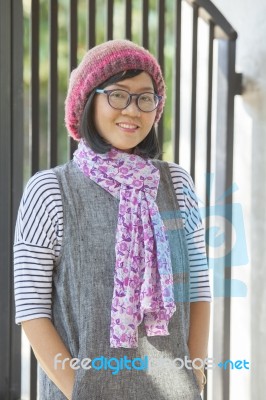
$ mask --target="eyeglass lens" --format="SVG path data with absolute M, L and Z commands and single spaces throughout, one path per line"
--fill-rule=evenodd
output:
M 129 104 L 132 96 L 127 91 L 121 90 L 115 90 L 110 92 L 109 93 L 109 104 L 113 107 L 117 109 L 122 109 L 126 108 Z M 155 94 L 146 92 L 148 93 L 140 93 L 142 94 L 136 96 L 137 102 L 137 104 L 140 110 L 148 112 L 153 111 L 157 106 L 159 102 L 158 98 Z

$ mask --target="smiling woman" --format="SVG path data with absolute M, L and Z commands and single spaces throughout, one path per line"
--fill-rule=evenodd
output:
M 130 152 L 140 144 L 147 136 L 150 132 L 155 120 L 156 112 L 156 106 L 151 100 L 151 111 L 144 111 L 139 108 L 140 100 L 143 105 L 144 100 L 140 97 L 133 101 L 132 97 L 128 96 L 128 92 L 140 95 L 146 95 L 145 91 L 151 90 L 150 100 L 156 94 L 152 95 L 153 86 L 151 77 L 145 72 L 141 72 L 134 77 L 129 78 L 112 85 L 105 86 L 108 91 L 124 87 L 124 90 L 112 92 L 107 101 L 106 94 L 96 96 L 94 104 L 94 117 L 96 129 L 101 136 L 103 138 L 114 147 L 118 149 Z M 116 99 L 120 91 L 119 101 Z M 114 92 L 116 96 L 115 101 L 113 98 Z M 121 99 L 121 92 L 123 96 Z
M 121 120 L 119 123 L 124 132 L 132 130 L 138 133 L 140 129 L 143 134 L 143 128 L 140 124 L 140 119 L 144 121 L 152 121 L 152 123 L 142 140 L 138 142 L 138 146 L 135 148 L 137 141 L 132 137 L 131 143 L 125 144 L 136 152 L 153 158 L 159 155 L 160 151 L 154 125 L 156 117 L 158 113 L 158 109 L 166 99 L 155 92 L 153 77 L 141 70 L 135 69 L 118 72 L 100 84 L 98 88 L 92 90 L 88 97 L 83 113 L 81 117 L 81 122 L 78 131 L 81 137 L 96 151 L 100 153 L 104 153 L 109 149 L 112 144 L 118 148 L 129 151 L 120 141 L 120 148 L 119 143 L 115 144 L 109 141 L 105 135 L 112 132 L 104 128 L 96 127 L 96 123 L 100 124 L 103 115 L 101 111 L 101 107 L 95 107 L 98 102 L 96 94 L 103 94 L 107 98 L 102 100 L 103 108 L 110 116 L 116 114 Z M 149 107 L 149 111 L 144 111 L 139 108 L 139 95 L 147 95 L 147 93 L 155 98 L 153 106 Z M 139 93 L 130 93 L 129 90 L 134 84 L 138 86 Z M 119 105 L 109 93 L 114 93 L 117 100 L 117 89 L 119 89 Z M 134 100 L 137 109 L 133 111 L 136 115 L 131 116 L 132 112 L 132 104 Z M 121 90 L 125 99 L 121 104 Z M 149 85 L 145 87 L 145 82 Z M 138 124 L 135 123 L 138 119 Z
M 205 359 L 207 351 L 210 295 L 203 230 L 192 180 L 188 173 L 179 166 L 158 160 L 159 148 L 155 128 L 162 114 L 166 96 L 164 80 L 157 60 L 145 49 L 127 40 L 112 40 L 97 46 L 88 51 L 79 65 L 71 74 L 65 106 L 65 121 L 69 134 L 80 143 L 72 161 L 47 171 L 40 172 L 31 178 L 25 190 L 18 215 L 14 247 L 15 261 L 16 321 L 22 324 L 41 367 L 39 375 L 40 399 L 66 399 L 137 400 L 141 398 L 157 400 L 199 400 L 204 375 L 202 371 L 173 367 L 173 359 Z M 162 367 L 143 370 L 123 368 L 116 377 L 106 368 L 93 370 L 84 368 L 74 369 L 72 360 L 95 359 L 99 358 L 120 360 L 147 359 L 166 359 Z M 65 368 L 55 368 L 54 359 L 59 353 Z

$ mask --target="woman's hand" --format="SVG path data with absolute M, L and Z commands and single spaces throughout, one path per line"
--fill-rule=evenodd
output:
M 40 365 L 47 375 L 64 394 L 68 400 L 71 400 L 75 375 L 74 370 L 70 367 L 69 362 L 64 363 L 64 368 L 55 368 L 55 356 L 60 353 L 61 353 L 60 359 L 68 359 L 70 361 L 72 358 L 50 319 L 46 318 L 40 318 L 22 322 L 23 329 L 31 345 L 35 355 Z
M 206 377 L 204 372 L 204 368 L 203 367 L 201 368 L 193 368 L 193 370 L 195 374 L 199 388 L 200 388 L 200 393 L 202 392 L 206 383 Z

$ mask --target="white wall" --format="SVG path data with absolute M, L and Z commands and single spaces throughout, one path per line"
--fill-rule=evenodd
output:
M 228 20 L 238 33 L 237 48 L 237 72 L 242 72 L 244 76 L 244 94 L 236 97 L 235 139 L 234 152 L 235 159 L 234 170 L 234 180 L 240 189 L 234 195 L 234 202 L 241 203 L 244 214 L 245 230 L 249 256 L 249 264 L 232 268 L 233 276 L 245 282 L 248 288 L 248 294 L 246 298 L 232 298 L 232 359 L 245 359 L 251 362 L 250 371 L 239 370 L 231 372 L 231 387 L 230 400 L 264 400 L 266 384 L 266 327 L 266 216 L 266 164 L 265 160 L 266 148 L 266 0 L 212 0 L 216 6 Z

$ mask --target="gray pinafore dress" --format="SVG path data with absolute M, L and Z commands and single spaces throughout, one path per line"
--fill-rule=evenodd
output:
M 113 293 L 115 257 L 115 239 L 119 201 L 83 174 L 72 161 L 54 169 L 59 182 L 63 203 L 64 235 L 60 258 L 54 269 L 53 278 L 52 319 L 56 328 L 73 358 L 93 360 L 100 357 L 122 359 L 126 356 L 131 360 L 139 358 L 148 360 L 148 368 L 142 370 L 121 368 L 116 375 L 108 368 L 97 369 L 93 368 L 87 369 L 81 368 L 76 371 L 72 400 L 201 400 L 200 393 L 194 372 L 174 360 L 190 358 L 187 343 L 189 331 L 189 265 L 184 228 L 169 169 L 168 163 L 160 161 L 153 161 L 154 165 L 159 168 L 161 177 L 156 201 L 165 226 L 170 245 L 174 282 L 175 301 L 177 309 L 169 323 L 170 336 L 161 336 L 147 337 L 143 324 L 138 327 L 138 349 L 110 348 L 109 340 L 112 297 Z M 39 373 L 39 400 L 62 400 L 66 398 L 40 368 Z

